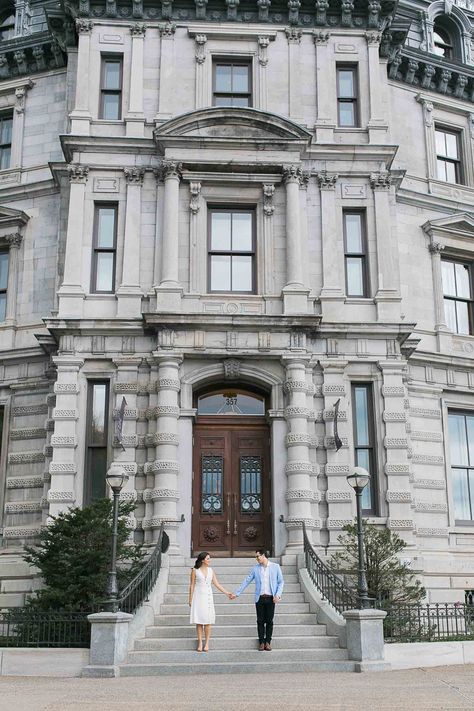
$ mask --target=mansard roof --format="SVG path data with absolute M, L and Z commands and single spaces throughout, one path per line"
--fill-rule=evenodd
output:
M 208 145 L 218 144 L 222 148 L 231 148 L 235 145 L 259 148 L 271 148 L 304 150 L 311 140 L 312 135 L 309 131 L 287 118 L 265 111 L 249 108 L 212 107 L 193 111 L 171 119 L 154 130 L 154 138 L 161 151 L 167 146 L 180 146 L 198 143 Z

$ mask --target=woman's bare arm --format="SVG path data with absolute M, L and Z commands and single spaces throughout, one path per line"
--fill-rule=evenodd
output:
M 213 571 L 213 575 L 212 582 L 216 588 L 230 598 L 230 597 L 232 593 L 231 593 L 221 586 L 221 585 L 218 581 L 216 576 L 214 572 Z
M 192 599 L 194 591 L 195 585 L 196 575 L 194 567 L 191 571 L 190 577 L 189 594 L 189 600 L 188 600 L 190 607 L 191 605 Z

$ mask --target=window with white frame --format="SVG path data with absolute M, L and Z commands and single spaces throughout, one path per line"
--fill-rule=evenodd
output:
M 0 113 L 0 170 L 4 170 L 11 167 L 12 132 L 13 122 L 13 111 Z
M 372 383 L 364 383 L 354 382 L 351 387 L 353 423 L 354 455 L 355 466 L 363 467 L 370 475 L 370 483 L 363 489 L 362 502 L 363 513 L 377 515 L 377 493 L 376 470 L 375 426 Z
M 214 58 L 213 63 L 213 106 L 244 107 L 252 106 L 252 63 L 250 59 L 225 59 Z
M 93 243 L 93 252 L 91 290 L 94 293 L 113 293 L 115 289 L 116 254 L 117 230 L 117 219 L 118 207 L 116 203 L 110 204 L 95 204 Z
M 208 287 L 210 292 L 224 292 L 255 293 L 255 210 L 247 208 L 227 208 L 218 207 L 209 209 Z
M 106 487 L 106 481 L 105 476 L 107 471 L 109 423 L 109 382 L 90 380 L 88 386 L 86 445 L 86 465 L 84 487 L 84 505 L 105 497 Z
M 459 131 L 444 128 L 437 125 L 435 129 L 436 150 L 437 178 L 445 182 L 463 184 L 463 175 L 461 155 L 461 137 Z
M 9 249 L 0 249 L 0 322 L 4 321 L 6 317 L 7 295 L 9 265 Z
M 449 431 L 449 443 L 452 487 L 455 519 L 457 523 L 474 523 L 474 411 L 465 412 L 452 410 L 448 413 Z
M 446 323 L 449 329 L 455 333 L 467 335 L 472 334 L 473 309 L 472 268 L 472 262 L 446 258 L 441 260 L 442 272 L 442 280 Z

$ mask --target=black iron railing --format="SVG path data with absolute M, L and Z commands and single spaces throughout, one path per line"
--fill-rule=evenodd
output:
M 88 648 L 90 644 L 90 625 L 87 619 L 89 612 L 43 612 L 31 610 L 27 608 L 9 608 L 0 611 L 0 647 L 29 647 Z
M 347 586 L 341 580 L 321 559 L 317 554 L 309 540 L 304 522 L 303 523 L 304 548 L 306 567 L 310 578 L 325 599 L 340 613 L 350 609 L 357 609 L 358 605 L 357 601 L 357 597 L 351 589 Z
M 386 643 L 405 642 L 423 642 L 448 641 L 474 639 L 474 606 L 461 603 L 396 604 L 382 604 L 377 607 L 387 610 L 387 616 L 384 622 L 384 637 Z
M 118 599 L 118 606 L 121 611 L 133 614 L 143 602 L 147 600 L 150 593 L 156 582 L 161 568 L 162 554 L 168 550 L 169 544 L 169 540 L 168 536 L 164 530 L 164 524 L 162 522 L 159 533 L 158 540 L 152 553 L 142 568 L 132 581 L 120 592 Z

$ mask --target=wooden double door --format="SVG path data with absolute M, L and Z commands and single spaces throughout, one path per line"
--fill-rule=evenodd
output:
M 225 424 L 220 417 L 218 424 L 197 423 L 194 430 L 192 547 L 194 555 L 203 550 L 223 556 L 252 556 L 256 548 L 261 547 L 271 550 L 270 466 L 269 457 L 269 428 L 264 424 L 247 424 L 234 418 L 226 418 Z

